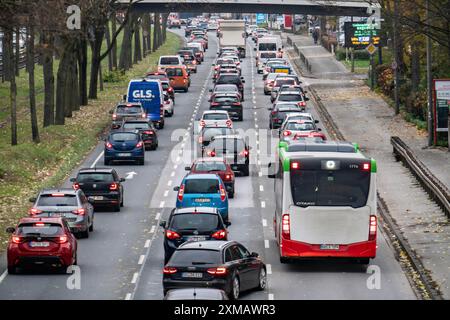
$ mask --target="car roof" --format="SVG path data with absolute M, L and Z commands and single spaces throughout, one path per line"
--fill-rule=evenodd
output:
M 72 194 L 75 195 L 78 193 L 78 190 L 74 190 L 73 188 L 45 188 L 47 189 L 42 189 L 40 192 L 41 196 L 43 193 L 44 195 L 56 193 Z
M 237 89 L 237 88 L 236 84 L 230 83 L 232 84 L 218 84 L 213 88 L 215 89 L 219 87 L 231 86 Z
M 225 162 L 224 158 L 220 157 L 202 157 L 204 158 L 199 158 L 194 161 L 194 164 L 201 162 Z
M 228 112 L 223 110 L 207 110 L 203 112 L 203 115 L 208 114 L 227 114 L 228 116 Z
M 195 173 L 187 175 L 184 179 L 185 180 L 204 179 L 218 179 L 218 176 L 215 174 L 196 174 Z
M 50 217 L 52 218 L 46 217 L 41 217 L 43 218 L 35 217 L 25 217 L 20 219 L 18 224 L 20 225 L 21 224 L 36 223 L 41 222 L 48 223 L 63 224 L 62 218 L 60 217 Z
M 88 173 L 92 172 L 103 173 L 111 173 L 115 172 L 115 169 L 111 168 L 95 167 L 93 168 L 83 168 L 78 171 L 78 173 Z
M 142 103 L 138 102 L 121 102 L 117 103 L 116 107 L 121 106 L 137 106 L 142 107 Z
M 238 244 L 238 242 L 234 241 L 222 241 L 211 240 L 207 241 L 191 242 L 186 242 L 181 245 L 178 249 L 199 249 L 214 250 L 218 251 L 227 246 L 231 244 Z
M 214 140 L 223 139 L 231 139 L 244 140 L 243 137 L 242 137 L 238 135 L 218 135 L 214 137 Z
M 194 213 L 204 213 L 219 214 L 218 209 L 214 207 L 187 207 L 185 208 L 175 209 L 173 213 L 174 215 L 179 214 Z

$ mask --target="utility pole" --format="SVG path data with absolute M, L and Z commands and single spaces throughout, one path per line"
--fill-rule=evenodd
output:
M 427 105 L 428 115 L 428 125 L 427 123 L 428 131 L 428 146 L 432 146 L 434 143 L 434 131 L 433 124 L 434 126 L 433 117 L 433 100 L 432 93 L 433 77 L 431 67 L 432 69 L 432 46 L 431 39 L 429 35 L 427 35 L 426 42 L 427 78 L 427 85 L 428 101 Z M 427 24 L 431 24 L 431 17 L 429 5 L 430 0 L 426 0 L 427 20 Z
M 394 88 L 395 110 L 395 114 L 398 115 L 400 111 L 399 90 L 399 56 L 398 43 L 399 39 L 398 26 L 398 14 L 399 16 L 398 7 L 398 0 L 394 0 L 394 8 L 393 31 L 394 53 L 394 82 L 395 86 Z

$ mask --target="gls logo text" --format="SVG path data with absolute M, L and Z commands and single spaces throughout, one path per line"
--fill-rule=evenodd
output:
M 71 5 L 70 7 L 69 5 L 66 11 L 69 16 L 66 22 L 67 28 L 70 30 L 80 30 L 81 28 L 81 10 L 79 6 L 75 5 Z
M 153 95 L 151 90 L 136 90 L 132 92 L 133 98 L 137 99 L 146 98 L 154 98 L 154 95 Z

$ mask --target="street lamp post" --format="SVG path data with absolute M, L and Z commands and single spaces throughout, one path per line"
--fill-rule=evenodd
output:
M 433 106 L 432 87 L 433 83 L 432 82 L 432 72 L 431 68 L 432 64 L 432 46 L 431 39 L 429 35 L 427 35 L 426 42 L 427 78 L 427 86 L 428 100 L 427 104 L 428 116 L 428 121 L 427 125 L 428 129 L 428 146 L 432 146 L 434 143 L 433 116 Z M 429 4 L 429 0 L 426 1 L 427 19 L 427 24 L 431 23 L 431 18 Z

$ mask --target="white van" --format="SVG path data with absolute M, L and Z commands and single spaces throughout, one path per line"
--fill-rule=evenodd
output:
M 179 56 L 174 55 L 172 56 L 162 56 L 159 58 L 158 69 L 160 71 L 165 71 L 165 68 L 169 66 L 174 66 L 183 65 L 183 61 L 181 57 Z

